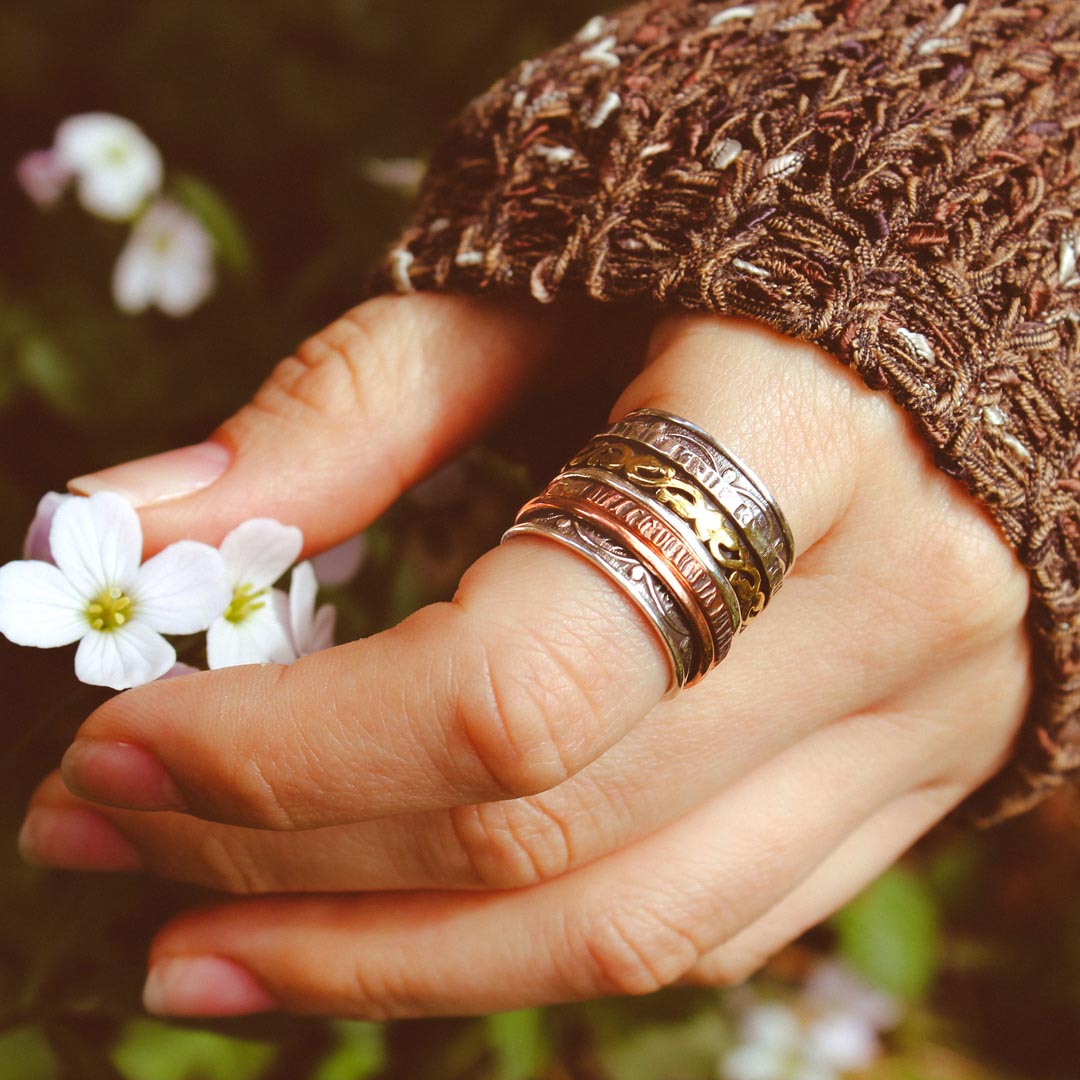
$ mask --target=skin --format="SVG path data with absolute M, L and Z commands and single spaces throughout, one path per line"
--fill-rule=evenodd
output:
M 466 572 L 453 602 L 426 608 L 385 633 L 302 660 L 288 668 L 237 668 L 153 685 L 115 697 L 86 720 L 79 742 L 132 744 L 160 761 L 175 787 L 142 791 L 141 803 L 187 809 L 136 809 L 115 776 L 81 777 L 74 752 L 36 792 L 23 842 L 26 856 L 51 865 L 148 871 L 233 894 L 165 925 L 151 948 L 152 1009 L 202 1016 L 267 1008 L 367 1018 L 476 1013 L 613 994 L 641 994 L 679 981 L 730 984 L 849 899 L 1005 762 L 1030 694 L 1026 575 L 987 514 L 935 465 L 901 409 L 820 350 L 743 321 L 672 314 L 635 343 L 641 366 L 610 411 L 614 420 L 635 407 L 658 406 L 700 423 L 751 464 L 786 510 L 799 559 L 777 598 L 703 683 L 664 702 L 668 666 L 646 622 L 608 579 L 570 552 L 537 538 L 518 539 L 486 554 Z M 204 492 L 141 512 L 151 549 L 185 536 L 215 542 L 244 518 L 270 515 L 303 528 L 311 552 L 328 547 L 370 523 L 407 487 L 481 433 L 551 365 L 566 336 L 565 313 L 451 297 L 379 298 L 347 314 L 278 366 L 253 401 L 214 435 L 235 453 L 229 472 Z

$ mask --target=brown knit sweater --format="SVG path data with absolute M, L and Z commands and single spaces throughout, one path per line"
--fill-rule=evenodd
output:
M 815 341 L 913 414 L 941 465 L 988 508 L 1030 572 L 1038 690 L 1010 768 L 971 799 L 968 808 L 983 823 L 1014 815 L 1080 771 L 1080 3 L 1076 0 L 972 0 L 951 6 L 930 0 L 654 0 L 588 23 L 575 40 L 519 68 L 476 101 L 452 127 L 436 156 L 411 226 L 381 268 L 383 288 L 517 291 L 547 302 L 567 293 L 755 317 L 786 335 Z

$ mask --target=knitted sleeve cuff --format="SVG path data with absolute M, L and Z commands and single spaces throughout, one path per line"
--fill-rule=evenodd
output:
M 379 272 L 385 289 L 517 290 L 545 303 L 569 292 L 602 301 L 627 298 L 757 319 L 787 335 L 816 342 L 911 412 L 942 468 L 986 506 L 1030 573 L 1036 685 L 1031 711 L 1008 769 L 968 801 L 967 813 L 984 824 L 1019 813 L 1080 770 L 1080 386 L 1080 6 L 1073 0 L 942 5 L 934 0 L 766 0 L 754 3 L 654 0 L 588 23 L 574 41 L 521 66 L 472 105 L 450 130 L 434 160 L 412 223 Z

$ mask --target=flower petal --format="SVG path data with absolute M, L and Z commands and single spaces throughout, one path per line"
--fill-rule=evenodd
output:
M 0 567 L 0 632 L 15 644 L 44 648 L 60 647 L 76 641 L 90 630 L 85 613 L 86 601 L 58 568 L 48 563 L 36 561 L 15 561 Z
M 829 1065 L 838 1071 L 845 1072 L 867 1069 L 881 1053 L 876 1029 L 863 1018 L 856 1014 L 836 1009 L 808 1023 L 805 1038 L 805 1044 L 808 1056 L 813 1060 Z
M 119 630 L 107 632 L 90 631 L 82 640 L 76 654 L 75 667 L 77 677 L 84 683 L 123 690 L 153 682 L 170 670 L 176 659 L 175 649 L 162 637 L 143 623 L 134 620 Z
M 288 599 L 288 624 L 296 650 L 299 655 L 305 655 L 305 648 L 311 636 L 315 615 L 315 607 L 318 585 L 311 561 L 305 561 L 292 569 Z
M 336 625 L 337 609 L 331 604 L 325 604 L 318 611 L 315 617 L 311 635 L 306 650 L 301 653 L 298 649 L 299 655 L 309 655 L 335 647 L 334 637 Z
M 223 558 L 217 549 L 194 541 L 180 541 L 168 547 L 148 561 L 139 569 L 132 597 L 135 604 L 134 618 L 160 633 L 187 634 L 203 631 L 228 608 L 232 592 L 226 581 Z
M 161 268 L 157 300 L 157 305 L 164 314 L 174 318 L 182 318 L 191 314 L 208 299 L 216 284 L 216 276 L 212 263 L 195 262 L 183 264 L 177 257 Z
M 142 531 L 136 511 L 123 497 L 111 492 L 99 492 L 87 498 L 75 498 L 56 508 L 50 535 L 51 552 L 57 565 L 83 598 L 92 600 L 106 587 L 118 587 L 126 591 L 134 584 L 142 553 Z
M 787 1056 L 768 1044 L 751 1042 L 738 1046 L 724 1057 L 718 1075 L 724 1080 L 777 1080 L 777 1077 L 783 1076 L 787 1061 Z
M 885 991 L 871 985 L 840 962 L 833 960 L 826 960 L 818 963 L 805 983 L 804 998 L 820 1011 L 839 1009 L 854 1013 L 881 1032 L 899 1025 L 903 1017 L 903 1009 L 900 1003 Z
M 131 168 L 103 165 L 81 174 L 77 182 L 76 191 L 80 203 L 87 212 L 95 216 L 111 221 L 125 222 L 131 220 L 138 212 L 147 198 L 156 188 L 151 174 L 149 177 L 142 167 Z
M 134 233 L 121 252 L 114 267 L 112 279 L 112 296 L 117 307 L 126 314 L 134 315 L 143 312 L 155 298 L 157 287 L 157 263 L 153 256 L 137 243 Z
M 359 534 L 328 550 L 314 557 L 312 561 L 316 577 L 322 585 L 334 587 L 347 584 L 355 578 L 367 554 L 367 537 L 363 534 Z
M 36 205 L 43 209 L 50 209 L 55 206 L 62 196 L 72 178 L 72 173 L 53 150 L 38 150 L 26 154 L 16 165 L 16 179 L 23 190 Z
M 220 549 L 225 562 L 226 577 L 232 587 L 246 585 L 259 589 L 271 587 L 298 558 L 303 545 L 303 534 L 299 528 L 285 525 L 273 519 L 257 518 L 242 523 L 225 537 Z
M 210 627 L 207 634 L 207 655 L 209 668 L 213 670 L 249 664 L 290 663 L 295 659 L 295 653 L 285 630 L 275 611 L 273 603 L 269 603 L 240 622 L 232 622 L 223 618 L 216 620 Z
M 39 501 L 34 518 L 25 537 L 23 551 L 24 559 L 53 563 L 49 541 L 49 536 L 54 515 L 59 506 L 76 497 L 71 495 L 48 491 Z

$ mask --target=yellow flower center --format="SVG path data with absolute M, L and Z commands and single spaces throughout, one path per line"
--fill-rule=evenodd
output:
M 133 615 L 133 604 L 131 598 L 119 588 L 114 586 L 104 591 L 88 605 L 85 612 L 86 618 L 93 630 L 101 632 L 113 632 L 124 626 Z
M 266 588 L 256 591 L 252 585 L 242 585 L 235 587 L 230 605 L 223 616 L 226 620 L 235 624 L 242 623 L 252 614 L 265 606 L 265 601 L 260 599 L 270 591 Z
M 126 164 L 131 156 L 130 149 L 126 144 L 118 142 L 112 142 L 105 147 L 104 157 L 111 165 L 118 166 Z

